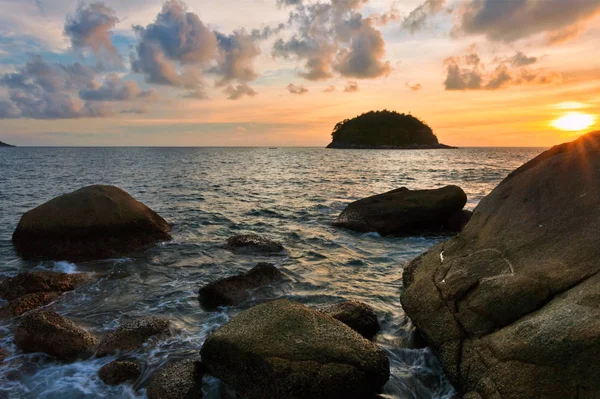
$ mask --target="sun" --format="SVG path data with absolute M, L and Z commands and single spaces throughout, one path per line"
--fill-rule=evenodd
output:
M 555 128 L 566 131 L 581 131 L 587 129 L 595 123 L 595 117 L 592 115 L 579 112 L 570 112 L 554 120 L 551 124 Z

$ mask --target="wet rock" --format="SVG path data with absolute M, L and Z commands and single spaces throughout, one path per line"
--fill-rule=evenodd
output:
M 198 361 L 187 359 L 169 364 L 157 372 L 151 378 L 147 390 L 148 399 L 193 399 L 202 397 L 202 378 L 204 371 L 201 363 Z
M 28 294 L 8 302 L 8 303 L 0 308 L 0 319 L 6 319 L 15 317 L 34 309 L 49 304 L 61 295 L 61 293 L 55 292 L 38 292 L 36 293 Z
M 0 348 L 0 365 L 2 364 L 7 357 L 9 357 L 9 353 L 6 349 L 2 348 Z
M 449 219 L 462 210 L 467 200 L 466 193 L 458 186 L 446 186 L 442 188 L 429 190 L 410 190 L 404 187 L 381 194 L 366 198 L 350 203 L 338 217 L 333 225 L 361 232 L 377 232 L 383 235 L 398 235 L 444 231 Z
M 106 385 L 119 385 L 129 381 L 135 381 L 141 374 L 141 370 L 139 365 L 136 361 L 122 360 L 116 360 L 102 367 L 98 372 L 99 377 Z
M 284 278 L 283 275 L 273 264 L 267 263 L 259 263 L 248 272 L 233 276 L 217 280 L 206 285 L 199 290 L 199 299 L 202 306 L 208 309 L 213 309 L 222 306 L 230 306 L 238 304 L 247 298 L 250 290 L 266 285 L 271 284 Z
M 41 310 L 26 314 L 21 320 L 20 324 L 16 330 L 14 340 L 17 347 L 27 353 L 42 352 L 55 357 L 60 360 L 68 361 L 80 358 L 86 358 L 92 354 L 97 343 L 97 338 L 93 335 L 70 320 L 52 311 Z
M 97 349 L 97 356 L 103 356 L 119 352 L 133 351 L 139 348 L 147 341 L 151 338 L 160 339 L 171 335 L 171 323 L 169 320 L 153 316 L 147 316 L 134 319 L 121 324 L 118 328 L 108 333 L 100 342 Z
M 323 313 L 286 300 L 279 300 L 256 306 L 237 315 L 228 323 L 211 334 L 206 340 L 201 350 L 202 360 L 209 373 L 235 388 L 242 396 L 250 399 L 259 398 L 311 398 L 315 399 L 358 398 L 367 398 L 385 384 L 389 377 L 389 360 L 380 348 L 342 323 Z
M 600 186 L 600 132 L 594 132 L 568 143 L 553 147 L 514 171 L 480 202 L 461 234 L 436 246 L 412 262 L 405 270 L 405 289 L 401 297 L 403 308 L 423 334 L 438 357 L 447 376 L 465 398 L 493 399 L 560 399 L 568 397 L 593 398 L 600 397 L 600 368 L 596 367 L 600 354 L 600 233 L 598 229 Z
M 0 298 L 11 300 L 33 293 L 46 292 L 61 293 L 73 290 L 77 287 L 87 282 L 91 279 L 91 275 L 86 273 L 67 274 L 67 273 L 48 271 L 35 271 L 21 273 L 14 277 L 3 280 L 0 284 Z
M 226 244 L 226 248 L 233 251 L 244 252 L 273 253 L 278 253 L 283 251 L 284 249 L 283 245 L 277 242 L 255 234 L 249 234 L 245 235 L 236 235 L 229 238 Z
M 168 223 L 153 211 L 121 189 L 114 186 L 92 185 L 55 198 L 25 213 L 21 218 L 12 238 L 14 245 L 21 256 L 28 258 L 38 258 L 75 261 L 116 257 L 128 252 L 138 250 L 157 241 L 170 239 Z
M 347 325 L 367 339 L 371 339 L 380 331 L 380 327 L 377 316 L 373 309 L 369 306 L 361 302 L 355 301 L 346 301 L 341 303 L 335 304 L 320 310 L 325 313 Z

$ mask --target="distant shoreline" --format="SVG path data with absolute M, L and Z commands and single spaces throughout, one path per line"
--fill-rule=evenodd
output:
M 365 145 L 344 143 L 336 143 L 332 142 L 325 148 L 338 149 L 366 149 L 399 150 L 412 150 L 435 149 L 458 149 L 458 147 L 451 146 L 443 144 L 425 145 L 427 144 L 418 144 L 403 146 L 386 145 L 376 146 Z

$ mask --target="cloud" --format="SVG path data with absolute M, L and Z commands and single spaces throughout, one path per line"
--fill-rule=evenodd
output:
M 64 28 L 64 33 L 69 39 L 74 50 L 80 52 L 91 50 L 99 60 L 109 63 L 121 64 L 121 57 L 111 40 L 112 29 L 119 21 L 114 10 L 100 2 L 96 2 L 89 4 L 80 2 L 74 15 L 67 18 Z
M 217 38 L 213 32 L 202 22 L 196 14 L 187 11 L 186 4 L 179 0 L 168 0 L 163 6 L 155 21 L 145 27 L 135 25 L 134 29 L 138 36 L 138 42 L 132 60 L 132 67 L 134 71 L 145 75 L 147 82 L 151 83 L 192 88 L 196 87 L 202 83 L 202 67 L 206 67 L 216 57 L 218 48 Z
M 323 92 L 328 93 L 335 91 L 335 86 L 331 85 L 329 86 L 323 90 Z
M 242 29 L 228 36 L 215 32 L 220 52 L 217 66 L 210 70 L 220 77 L 217 86 L 222 86 L 232 81 L 245 82 L 252 81 L 258 76 L 253 65 L 255 58 L 260 54 L 260 50 L 252 36 L 248 34 Z
M 510 63 L 514 66 L 520 67 L 534 64 L 538 61 L 538 57 L 530 57 L 520 51 L 518 51 L 514 56 L 509 59 Z
M 136 81 L 123 81 L 114 73 L 108 75 L 100 86 L 94 82 L 89 84 L 87 88 L 81 89 L 79 92 L 79 96 L 82 100 L 89 101 L 129 101 L 142 98 L 148 98 L 156 95 L 154 91 L 142 91 Z
M 385 43 L 381 33 L 375 26 L 375 19 L 366 18 L 356 10 L 366 2 L 365 0 L 331 0 L 331 3 L 296 4 L 294 9 L 290 14 L 289 23 L 293 33 L 289 40 L 279 39 L 273 45 L 272 55 L 277 58 L 292 59 L 303 63 L 304 69 L 297 74 L 308 80 L 316 81 L 329 79 L 337 74 L 343 77 L 360 78 L 375 78 L 389 74 L 391 67 L 389 61 L 385 61 Z
M 446 0 L 427 0 L 411 11 L 407 17 L 402 21 L 402 28 L 407 30 L 414 34 L 425 27 L 428 19 L 442 11 Z
M 488 73 L 478 54 L 476 46 L 471 46 L 464 56 L 449 57 L 444 61 L 446 68 L 446 77 L 444 84 L 446 90 L 495 90 L 517 85 L 528 84 L 556 84 L 562 82 L 562 76 L 558 73 L 539 68 L 535 69 L 525 67 L 538 61 L 536 57 L 526 57 L 523 53 L 518 53 L 514 56 L 500 60 L 498 64 L 494 66 L 492 72 Z
M 8 73 L 0 76 L 0 85 L 8 88 L 8 99 L 0 99 L 0 118 L 20 118 L 53 119 L 91 117 L 98 117 L 111 115 L 118 111 L 118 106 L 108 104 L 123 101 L 126 105 L 136 100 L 146 101 L 153 96 L 153 91 L 141 91 L 135 82 L 123 82 L 115 75 L 109 75 L 102 85 L 95 82 L 98 71 L 79 63 L 64 65 L 56 63 L 48 63 L 40 56 L 31 56 L 30 60 L 15 72 Z
M 252 97 L 258 94 L 256 91 L 246 84 L 240 84 L 235 87 L 231 85 L 227 86 L 227 87 L 224 91 L 228 96 L 227 98 L 231 100 L 236 100 L 242 98 L 243 96 L 247 96 Z
M 489 0 L 466 0 L 458 12 L 458 22 L 452 31 L 456 35 L 483 35 L 493 41 L 511 42 L 539 34 L 545 34 L 550 42 L 560 41 L 576 36 L 591 18 L 600 13 L 600 1 L 594 0 L 567 1 L 563 0 L 513 0 L 509 1 Z
M 419 83 L 411 84 L 408 82 L 406 82 L 405 85 L 408 88 L 412 91 L 418 91 L 422 89 L 422 85 Z
M 289 83 L 286 87 L 289 92 L 289 93 L 294 94 L 301 95 L 307 93 L 309 90 L 302 85 L 297 85 Z
M 355 81 L 348 81 L 344 88 L 344 92 L 349 92 L 347 93 L 355 92 L 359 91 L 359 87 L 357 82 Z

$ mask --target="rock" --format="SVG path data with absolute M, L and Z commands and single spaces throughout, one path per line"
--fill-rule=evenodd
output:
M 465 397 L 485 399 L 556 399 L 569 397 L 600 398 L 600 369 L 597 365 L 600 354 L 600 233 L 598 229 L 600 188 L 600 132 L 594 132 L 568 143 L 553 147 L 514 171 L 480 202 L 461 234 L 434 247 L 408 265 L 404 280 L 406 288 L 401 297 L 403 308 L 424 335 L 439 359 L 448 378 Z
M 90 280 L 91 276 L 86 273 L 69 274 L 65 273 L 49 271 L 34 271 L 21 273 L 14 277 L 3 280 L 0 284 L 0 298 L 8 300 L 12 300 L 29 294 L 42 292 L 53 293 L 61 293 L 73 290 L 77 287 Z
M 237 235 L 230 237 L 227 241 L 226 248 L 233 251 L 244 252 L 275 253 L 283 252 L 284 248 L 283 245 L 277 242 L 255 234 L 248 234 L 246 235 Z
M 61 294 L 57 292 L 38 292 L 36 293 L 28 294 L 13 300 L 0 308 L 0 319 L 6 319 L 15 317 L 29 311 L 48 304 L 58 298 Z
M 22 319 L 20 324 L 16 330 L 14 340 L 17 347 L 26 353 L 42 352 L 55 357 L 60 360 L 70 361 L 80 358 L 85 358 L 93 354 L 97 339 L 95 336 L 66 318 L 52 311 L 42 310 L 26 314 Z
M 320 310 L 347 325 L 367 339 L 371 339 L 380 331 L 380 327 L 377 316 L 373 309 L 369 306 L 361 302 L 355 301 L 347 301 L 332 305 Z
M 28 258 L 63 259 L 77 261 L 114 257 L 137 250 L 157 241 L 170 239 L 168 223 L 153 211 L 116 186 L 92 185 L 55 198 L 27 212 L 22 216 L 12 237 L 13 243 L 21 256 Z
M 444 224 L 443 229 L 450 232 L 458 232 L 462 231 L 465 225 L 467 224 L 471 217 L 473 212 L 468 210 L 462 210 L 453 213 L 447 218 Z
M 106 385 L 119 385 L 129 381 L 135 381 L 141 374 L 140 366 L 136 361 L 121 360 L 117 360 L 103 366 L 98 372 L 99 377 Z
M 430 190 L 410 190 L 404 187 L 381 194 L 366 198 L 350 203 L 338 217 L 333 225 L 361 232 L 377 232 L 383 235 L 396 235 L 443 231 L 450 217 L 462 210 L 467 200 L 466 193 L 458 186 L 446 186 L 442 188 Z
M 384 385 L 389 377 L 389 360 L 380 348 L 342 323 L 323 313 L 286 300 L 279 300 L 256 306 L 239 314 L 208 337 L 201 350 L 202 360 L 209 373 L 235 388 L 240 395 L 248 399 L 263 398 L 312 398 L 316 399 L 355 398 L 366 398 Z
M 0 347 L 0 365 L 2 364 L 7 357 L 9 357 L 9 352 L 5 349 Z
M 187 359 L 169 364 L 165 367 L 157 372 L 151 377 L 147 390 L 148 399 L 194 399 L 202 397 L 202 378 L 204 371 L 201 362 Z
M 163 338 L 171 334 L 171 323 L 169 320 L 153 316 L 146 316 L 134 319 L 121 324 L 118 328 L 108 333 L 100 342 L 97 349 L 97 356 L 104 356 L 120 352 L 132 351 L 138 349 L 150 338 Z
M 248 272 L 214 281 L 200 288 L 199 293 L 199 299 L 202 306 L 208 309 L 213 309 L 222 306 L 230 306 L 238 304 L 247 298 L 249 294 L 248 291 L 283 279 L 283 275 L 273 264 L 267 263 L 259 263 Z

